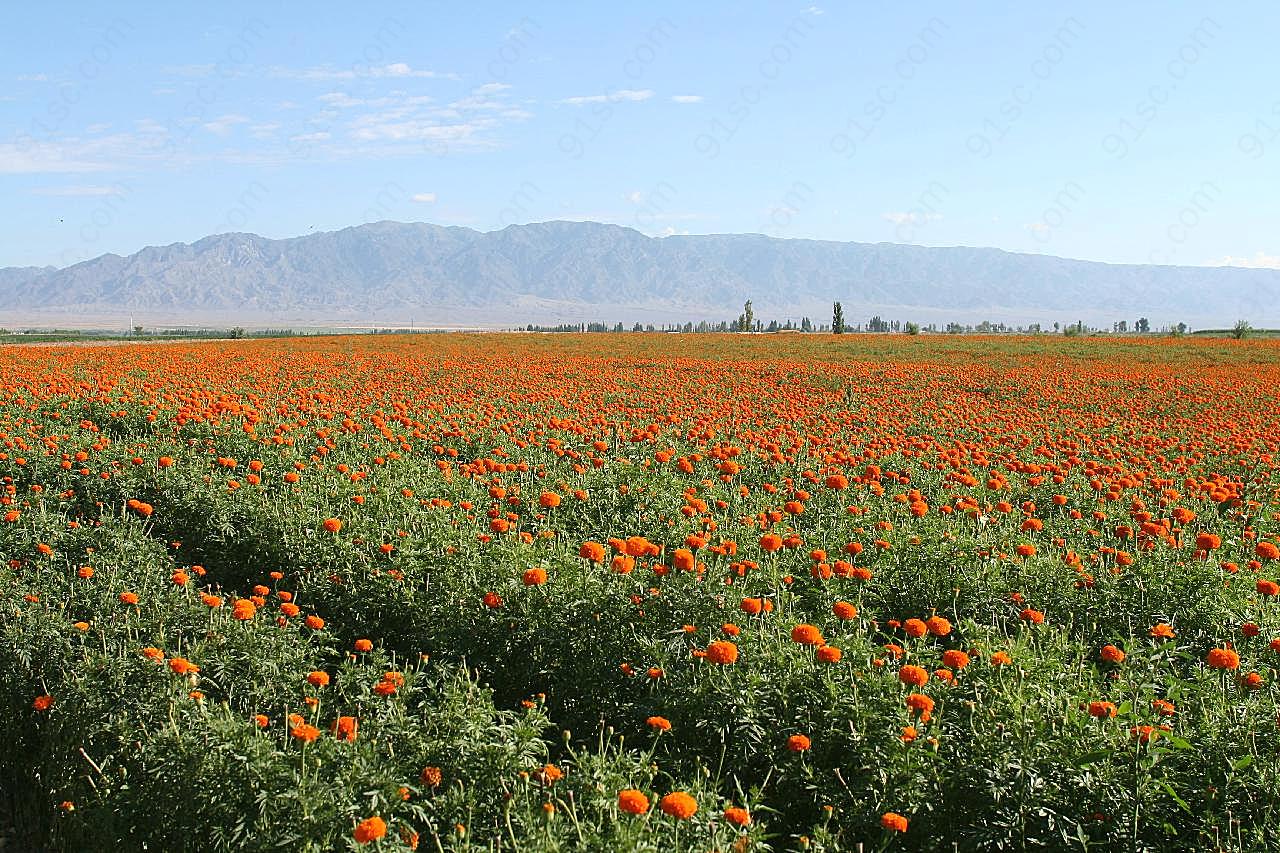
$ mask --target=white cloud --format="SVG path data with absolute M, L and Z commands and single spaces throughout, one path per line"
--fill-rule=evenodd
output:
M 644 198 L 643 192 L 639 191 L 633 191 L 626 196 L 628 201 L 634 204 L 640 204 Z
M 491 132 L 504 125 L 531 118 L 532 114 L 511 104 L 505 95 L 506 84 L 486 84 L 473 90 L 470 94 L 444 105 L 437 104 L 429 97 L 395 93 L 389 97 L 368 100 L 364 106 L 377 108 L 352 118 L 346 125 L 351 138 L 362 143 L 381 141 L 393 143 L 430 143 L 433 150 L 455 146 L 475 148 L 495 145 Z
M 811 15 L 815 16 L 819 16 L 824 14 L 824 10 L 816 5 L 809 5 L 804 11 Z
M 687 104 L 698 103 L 703 100 L 703 96 L 697 95 L 672 95 L 671 100 L 676 103 Z
M 44 187 L 31 190 L 33 194 L 44 196 L 74 197 L 112 196 L 124 194 L 124 186 L 99 186 L 89 185 L 86 186 Z
M 206 123 L 201 126 L 206 130 L 220 136 L 225 136 L 229 134 L 235 125 L 250 123 L 250 119 L 242 115 L 234 114 L 226 114 Z
M 1249 268 L 1257 268 L 1280 269 L 1280 256 L 1269 255 L 1262 251 L 1258 251 L 1253 258 L 1228 256 L 1218 261 L 1210 262 L 1210 266 L 1225 266 Z
M 17 75 L 16 79 L 19 81 L 28 82 L 44 82 L 49 79 L 47 74 L 41 73 L 26 73 Z
M 909 224 L 921 224 L 942 219 L 941 214 L 931 213 L 922 213 L 914 212 L 890 212 L 882 214 L 882 218 L 896 225 Z
M 411 201 L 419 203 L 434 203 L 437 199 L 436 193 L 418 193 L 411 196 Z
M 626 101 L 638 102 L 651 98 L 655 93 L 651 90 L 620 90 L 605 94 L 586 96 L 577 96 L 563 99 L 559 102 L 575 106 L 595 103 L 608 103 Z
M 1036 222 L 1023 225 L 1028 230 L 1038 234 L 1046 234 L 1051 230 L 1050 226 L 1043 222 Z
M 271 76 L 305 80 L 340 80 L 362 78 L 422 78 L 459 80 L 457 73 L 419 69 L 415 69 L 406 63 L 398 62 L 379 66 L 367 66 L 359 64 L 347 69 L 341 69 L 328 66 L 297 69 L 276 66 L 270 70 Z
M 334 91 L 317 96 L 317 100 L 334 107 L 343 108 L 351 107 L 361 105 L 365 103 L 363 100 L 351 97 L 349 94 L 339 91 Z
M 42 143 L 27 138 L 17 142 L 0 143 L 0 174 L 82 173 L 110 170 L 110 166 L 94 159 L 94 151 L 80 150 L 58 143 Z

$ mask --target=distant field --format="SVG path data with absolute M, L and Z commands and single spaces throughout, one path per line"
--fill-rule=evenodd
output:
M 893 335 L 431 334 L 0 349 L 0 722 L 0 814 L 17 849 L 88 850 L 1263 850 L 1280 848 L 1280 418 L 1280 342 L 1267 339 Z

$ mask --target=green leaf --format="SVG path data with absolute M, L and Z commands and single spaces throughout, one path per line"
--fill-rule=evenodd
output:
M 1166 780 L 1156 780 L 1160 786 L 1174 801 L 1184 812 L 1191 813 L 1189 805 L 1181 798 L 1180 798 Z
M 1102 761 L 1111 757 L 1113 753 L 1109 750 L 1097 750 L 1080 755 L 1073 760 L 1074 766 L 1083 767 Z
M 1242 770 L 1250 766 L 1254 763 L 1254 755 L 1247 755 L 1231 763 L 1231 769 L 1234 771 Z

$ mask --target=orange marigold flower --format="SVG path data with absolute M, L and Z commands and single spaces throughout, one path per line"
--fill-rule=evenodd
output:
M 598 563 L 603 562 L 606 554 L 606 550 L 604 545 L 595 541 L 590 541 L 583 544 L 579 550 L 579 556 L 592 562 Z
M 795 734 L 788 737 L 787 742 L 787 749 L 793 752 L 802 752 L 811 749 L 811 742 L 810 738 L 802 734 Z
M 439 767 L 429 766 L 423 769 L 420 775 L 420 781 L 425 785 L 432 788 L 438 787 L 442 781 L 442 772 Z
M 354 651 L 364 653 L 372 651 L 373 647 L 373 643 L 370 640 L 361 638 L 363 639 L 357 639 L 354 643 Z
M 340 531 L 343 524 L 341 520 L 337 518 L 327 518 L 321 523 L 321 527 L 325 532 L 332 533 L 336 533 Z
M 928 630 L 927 626 L 923 620 L 913 618 L 906 620 L 902 627 L 905 633 L 912 638 L 918 638 L 924 636 Z
M 759 544 L 761 549 L 766 552 L 771 553 L 775 552 L 781 549 L 783 542 L 782 538 L 776 534 L 769 533 L 761 537 Z
M 905 833 L 908 828 L 908 819 L 900 814 L 892 812 L 888 812 L 881 816 L 880 822 L 882 827 L 887 830 L 895 832 Z
M 387 831 L 387 825 L 382 818 L 375 816 L 361 821 L 356 827 L 353 833 L 354 840 L 360 844 L 366 844 L 384 837 Z
M 503 603 L 502 599 L 497 593 L 490 591 L 485 594 L 482 600 L 484 605 L 491 609 L 496 609 L 502 607 Z
M 802 623 L 797 625 L 792 629 L 791 636 L 792 641 L 799 644 L 815 646 L 823 643 L 823 638 L 821 632 L 816 626 L 810 624 Z
M 137 594 L 130 592 L 122 592 L 119 596 L 119 601 L 124 604 L 129 605 L 136 605 L 139 601 Z
M 48 710 L 54 703 L 54 697 L 48 694 L 44 694 L 35 698 L 32 703 L 32 707 L 38 712 L 43 712 Z
M 926 625 L 930 634 L 941 637 L 949 635 L 952 629 L 950 621 L 943 617 L 935 615 L 925 620 Z
M 638 815 L 646 813 L 650 806 L 648 798 L 641 791 L 633 789 L 624 789 L 618 793 L 618 808 L 627 814 Z
M 303 723 L 293 726 L 290 732 L 291 736 L 306 743 L 312 742 L 318 738 L 320 734 L 320 730 L 311 725 Z
M 1117 708 L 1113 703 L 1106 701 L 1092 701 L 1088 703 L 1087 709 L 1090 716 L 1097 718 L 1112 718 L 1116 716 L 1118 712 Z
M 660 731 L 668 731 L 672 728 L 670 721 L 663 717 L 659 716 L 651 716 L 647 718 L 646 723 L 650 728 Z
M 899 671 L 898 676 L 899 680 L 904 684 L 917 687 L 922 686 L 928 682 L 929 678 L 929 673 L 924 668 L 909 664 L 903 666 Z
M 522 577 L 522 581 L 525 586 L 531 586 L 542 585 L 546 583 L 548 578 L 546 570 L 541 568 L 531 568 L 524 571 Z
M 1032 624 L 1043 624 L 1045 617 L 1043 612 L 1029 608 L 1021 610 L 1020 618 Z
M 561 502 L 561 496 L 553 492 L 544 492 L 540 494 L 538 504 L 544 508 L 554 508 L 559 506 Z
M 661 798 L 660 807 L 664 813 L 682 820 L 690 818 L 698 809 L 697 801 L 690 795 L 684 792 L 672 792 Z
M 1171 626 L 1165 623 L 1158 623 L 1150 629 L 1149 633 L 1151 637 L 1159 639 L 1173 639 L 1176 635 Z
M 1280 595 L 1280 585 L 1273 581 L 1266 579 L 1257 580 L 1256 587 L 1256 591 L 1260 594 L 1266 596 L 1275 596 Z
M 233 602 L 232 613 L 234 619 L 242 621 L 247 621 L 253 618 L 256 612 L 256 607 L 253 602 L 247 599 L 237 599 Z
M 850 603 L 842 601 L 838 601 L 832 606 L 832 611 L 835 616 L 842 620 L 851 620 L 856 618 L 858 614 L 857 607 Z
M 1142 744 L 1149 743 L 1151 739 L 1158 735 L 1159 730 L 1150 725 L 1138 725 L 1130 728 L 1130 734 Z
M 1114 645 L 1107 644 L 1102 647 L 1099 654 L 1100 659 L 1109 663 L 1118 664 L 1124 661 L 1126 657 L 1126 653 Z
M 1280 559 L 1280 547 L 1270 542 L 1259 542 L 1255 548 L 1255 553 L 1258 558 L 1262 560 L 1273 560 Z
M 727 665 L 735 663 L 738 658 L 739 651 L 737 645 L 729 641 L 714 641 L 708 644 L 705 652 L 706 660 L 716 664 Z
M 319 630 L 324 628 L 325 624 L 325 620 L 318 616 L 314 615 L 309 615 L 305 620 L 305 625 L 312 630 Z
M 1215 534 L 1206 532 L 1199 533 L 1195 540 L 1196 548 L 1205 551 L 1211 551 L 1221 547 L 1221 537 Z
M 306 681 L 311 685 L 315 687 L 323 687 L 328 685 L 330 681 L 329 675 L 323 671 L 311 671 L 306 677 Z
M 818 660 L 825 663 L 836 663 L 840 661 L 842 657 L 842 650 L 836 647 L 830 646 L 823 646 L 817 649 L 816 655 Z
M 953 670 L 961 670 L 970 664 L 970 657 L 966 652 L 955 649 L 951 649 L 944 652 L 942 656 L 942 661 L 944 665 Z
M 1003 651 L 998 651 L 991 656 L 990 661 L 993 666 L 1002 666 L 1012 663 L 1012 659 L 1010 655 Z
M 544 766 L 533 773 L 534 778 L 541 784 L 548 787 L 563 778 L 564 773 L 556 764 L 545 764 Z
M 338 716 L 331 729 L 334 734 L 336 739 L 351 742 L 357 740 L 358 730 L 358 720 L 353 716 Z
M 1206 662 L 1211 668 L 1223 670 L 1234 670 L 1238 668 L 1240 663 L 1240 657 L 1234 650 L 1223 648 L 1214 648 L 1206 655 Z
M 727 807 L 724 811 L 724 817 L 728 822 L 740 827 L 750 826 L 751 818 L 747 809 L 739 807 Z
M 171 671 L 181 676 L 199 672 L 199 667 L 188 660 L 181 657 L 170 658 L 169 665 Z

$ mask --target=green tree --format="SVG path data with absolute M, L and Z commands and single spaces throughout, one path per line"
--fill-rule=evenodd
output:
M 1232 337 L 1238 340 L 1246 338 L 1252 330 L 1252 326 L 1247 320 L 1241 319 L 1236 322 L 1231 331 Z
M 843 334 L 845 330 L 844 316 L 842 306 L 840 302 L 836 301 L 833 306 L 833 317 L 832 330 L 834 334 Z

